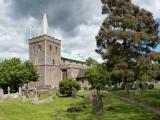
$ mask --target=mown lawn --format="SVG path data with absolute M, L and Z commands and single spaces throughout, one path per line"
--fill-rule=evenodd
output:
M 130 94 L 129 97 L 136 100 L 137 101 L 151 105 L 155 107 L 156 107 L 160 108 L 160 90 L 155 90 L 141 91 L 141 96 L 135 96 L 135 92 L 133 89 L 131 92 L 130 90 Z M 118 95 L 122 96 L 126 96 L 126 91 L 124 90 L 120 90 L 116 91 L 112 91 Z
M 82 96 L 85 92 L 86 95 L 86 92 L 81 91 L 78 98 L 72 99 L 74 98 L 56 97 L 52 102 L 45 104 L 34 105 L 29 102 L 23 103 L 22 102 L 18 100 L 6 101 L 0 103 L 0 120 L 56 120 L 57 115 L 58 116 L 63 117 L 64 120 L 154 120 L 154 114 L 144 110 L 138 108 L 132 105 L 130 105 L 126 103 L 111 97 L 107 96 L 104 99 L 104 115 L 100 117 L 96 117 L 98 116 L 92 114 L 91 109 L 91 103 L 86 101 L 84 101 Z M 71 106 L 75 106 L 85 104 L 86 106 L 87 107 L 83 109 L 83 111 L 76 113 L 70 113 L 66 112 L 67 108 Z M 108 109 L 111 108 L 110 110 Z

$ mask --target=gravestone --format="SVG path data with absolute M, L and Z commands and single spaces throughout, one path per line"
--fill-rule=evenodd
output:
M 56 86 L 55 91 L 56 89 L 56 96 L 58 96 L 59 98 L 60 94 L 59 90 Z
M 19 96 L 20 97 L 22 97 L 22 88 L 20 86 L 18 90 Z
M 22 88 L 22 100 L 23 102 L 27 101 L 27 100 L 29 97 L 28 91 L 26 87 L 24 85 Z
M 104 114 L 103 113 L 103 105 L 102 96 L 96 93 L 98 92 L 95 90 L 92 92 L 92 99 L 93 97 L 92 102 L 92 110 L 93 114 L 100 115 Z
M 48 89 L 48 95 L 49 99 L 53 99 L 52 94 L 51 86 L 49 86 Z
M 76 98 L 77 92 L 76 88 L 74 87 L 72 87 L 72 98 Z
M 33 103 L 38 101 L 39 100 L 38 97 L 38 90 L 36 86 L 34 88 L 34 98 L 32 100 Z
M 90 94 L 88 95 L 84 95 L 84 100 L 91 101 L 92 100 L 92 96 Z
M 34 88 L 34 98 L 38 98 L 38 90 L 36 86 Z
M 59 116 L 58 117 L 57 115 L 56 120 L 64 120 L 63 117 Z
M 0 88 L 0 100 L 3 100 L 4 98 L 4 92 L 2 88 Z
M 8 95 L 10 95 L 10 90 L 11 90 L 9 86 L 8 89 L 7 87 Z

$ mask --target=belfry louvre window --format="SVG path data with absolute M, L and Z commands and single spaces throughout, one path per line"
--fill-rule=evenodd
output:
M 53 66 L 55 64 L 55 60 L 53 59 L 52 63 L 53 61 Z
M 33 49 L 34 53 L 36 51 L 34 46 Z
M 51 52 L 52 49 L 52 45 L 50 45 L 50 47 L 49 48 Z
M 58 48 L 56 46 L 56 54 L 58 52 Z
M 41 45 L 38 46 L 39 51 L 41 51 Z

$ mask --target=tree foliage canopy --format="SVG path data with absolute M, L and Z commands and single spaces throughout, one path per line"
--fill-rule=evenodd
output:
M 89 67 L 90 66 L 97 64 L 97 61 L 90 57 L 87 59 L 86 58 L 86 63 Z
M 98 64 L 97 64 L 93 66 L 86 71 L 85 75 L 87 79 L 92 86 L 92 87 L 98 89 L 96 90 L 100 90 L 104 88 L 105 88 L 105 86 L 110 84 L 110 73 L 106 71 L 106 70 L 102 65 Z
M 11 90 L 17 90 L 19 86 L 23 86 L 22 85 L 31 81 L 37 81 L 37 80 L 39 76 L 36 69 L 34 67 L 29 61 L 21 62 L 20 59 L 16 58 L 12 58 L 12 59 L 5 60 L 0 63 L 0 87 L 1 87 L 5 89 L 9 86 L 13 89 Z
M 125 83 L 126 83 L 139 79 L 149 79 L 148 75 L 149 76 L 151 76 L 155 78 L 160 75 L 158 75 L 158 69 L 160 69 L 155 67 L 157 66 L 152 64 L 152 62 L 156 59 L 153 59 L 153 55 L 151 58 L 151 54 L 154 48 L 159 44 L 160 40 L 158 36 L 158 25 L 155 21 L 151 13 L 145 10 L 140 8 L 132 3 L 131 0 L 101 0 L 103 5 L 102 10 L 102 14 L 106 15 L 106 19 L 103 22 L 99 31 L 98 35 L 96 36 L 97 46 L 96 52 L 99 53 L 106 62 L 106 69 L 112 73 L 112 78 L 118 77 L 120 79 Z

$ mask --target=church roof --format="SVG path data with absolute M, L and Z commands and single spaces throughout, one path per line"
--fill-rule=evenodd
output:
M 70 54 L 66 53 L 61 53 L 61 58 L 68 59 L 68 60 L 72 60 L 81 62 L 85 62 L 85 60 L 81 57 L 77 55 Z

